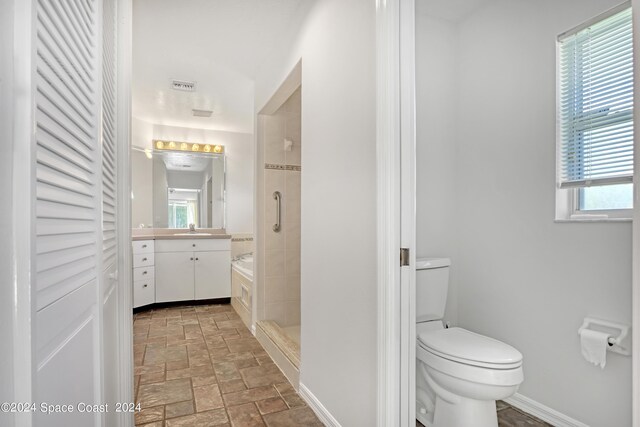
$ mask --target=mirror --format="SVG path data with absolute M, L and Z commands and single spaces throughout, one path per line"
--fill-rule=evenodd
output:
M 172 228 L 188 228 L 190 223 L 199 228 L 213 228 L 222 229 L 226 228 L 225 190 L 225 154 L 180 152 L 176 151 L 163 151 L 134 148 L 132 152 L 132 227 Z

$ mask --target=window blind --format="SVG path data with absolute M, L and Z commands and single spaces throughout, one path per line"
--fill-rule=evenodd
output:
M 592 22 L 559 36 L 559 128 L 560 188 L 595 186 L 633 182 L 633 70 L 632 19 L 631 8 L 627 4 Z

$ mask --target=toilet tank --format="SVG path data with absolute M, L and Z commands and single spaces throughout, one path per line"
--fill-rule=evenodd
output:
M 416 322 L 422 322 L 443 319 L 447 299 L 450 259 L 446 258 L 423 258 L 416 260 Z

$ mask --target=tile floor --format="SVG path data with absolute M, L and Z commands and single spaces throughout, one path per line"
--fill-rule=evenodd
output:
M 552 425 L 538 419 L 502 401 L 497 401 L 496 406 L 497 406 L 498 420 L 499 427 L 553 427 Z M 420 422 L 416 421 L 416 427 L 424 427 Z
M 135 415 L 136 425 L 149 427 L 204 426 L 232 426 L 236 427 L 259 426 L 275 427 L 324 426 L 299 396 L 248 329 L 230 305 L 202 305 L 149 310 L 134 314 L 135 395 L 143 410 Z

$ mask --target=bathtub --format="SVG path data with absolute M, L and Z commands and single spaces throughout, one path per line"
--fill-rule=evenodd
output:
M 232 273 L 231 281 L 232 289 L 231 304 L 247 327 L 251 330 L 251 322 L 252 318 L 251 314 L 252 300 L 253 274 L 253 254 L 247 254 L 232 260 Z
M 232 261 L 232 269 L 238 272 L 244 276 L 251 281 L 253 280 L 253 257 L 252 253 L 247 255 L 244 255 Z

